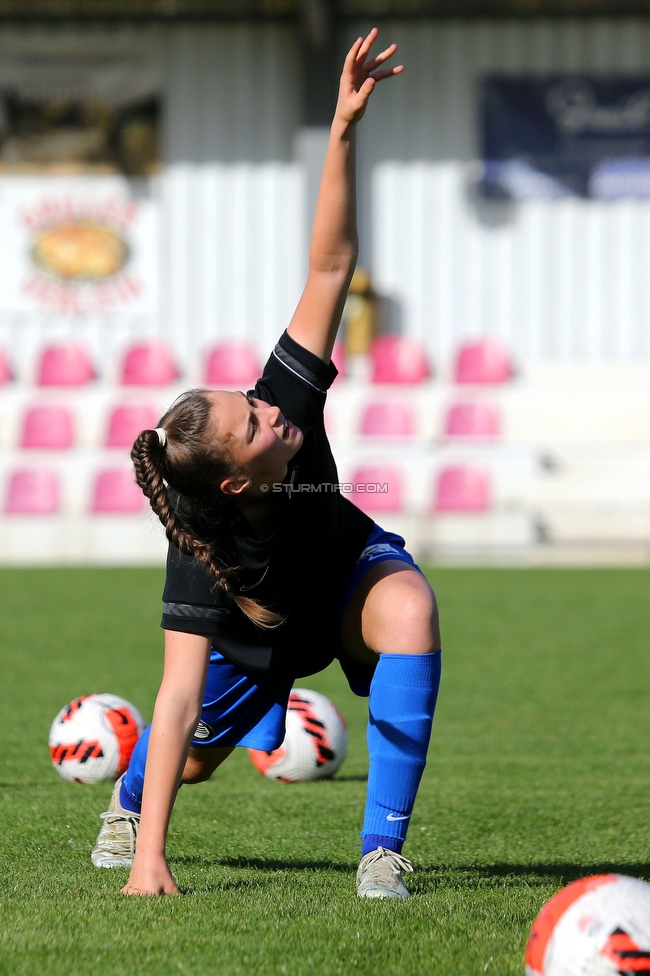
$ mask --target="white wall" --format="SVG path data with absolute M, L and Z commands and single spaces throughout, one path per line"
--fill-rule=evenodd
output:
M 478 127 L 478 82 L 484 71 L 572 71 L 642 73 L 650 70 L 650 19 L 382 22 L 382 37 L 397 39 L 407 70 L 401 78 L 379 88 L 360 132 L 360 200 L 363 261 L 372 265 L 378 286 L 401 306 L 403 328 L 425 341 L 434 360 L 444 366 L 460 339 L 470 335 L 498 334 L 510 341 L 520 361 L 581 362 L 647 360 L 650 356 L 650 203 L 634 201 L 601 202 L 571 199 L 505 205 L 480 201 L 475 192 Z M 227 335 L 249 336 L 266 352 L 291 315 L 302 284 L 306 256 L 305 172 L 293 153 L 299 124 L 299 62 L 296 30 L 284 23 L 113 26 L 2 27 L 0 36 L 3 81 L 23 57 L 55 50 L 76 49 L 144 60 L 159 78 L 165 104 L 165 170 L 151 190 L 159 201 L 161 286 L 158 311 L 148 316 L 1 315 L 0 340 L 14 349 L 22 370 L 44 337 L 74 333 L 87 339 L 101 365 L 109 365 L 128 340 L 141 333 L 168 336 L 189 368 L 209 342 Z M 368 25 L 353 23 L 346 32 L 351 38 Z
M 299 122 L 298 49 L 294 31 L 286 26 L 221 24 L 182 26 L 171 29 L 168 35 L 167 105 L 164 198 L 165 226 L 163 240 L 166 291 L 161 319 L 163 331 L 188 355 L 218 336 L 249 336 L 267 353 L 293 312 L 301 288 L 305 247 L 303 220 L 303 183 L 301 169 L 292 162 L 292 139 Z
M 451 21 L 382 24 L 383 38 L 397 41 L 407 70 L 401 78 L 378 89 L 360 135 L 362 169 L 370 183 L 370 199 L 366 208 L 372 236 L 372 263 L 378 285 L 402 304 L 404 328 L 425 341 L 437 362 L 446 361 L 460 339 L 470 335 L 497 334 L 508 340 L 521 360 L 574 361 L 634 361 L 650 357 L 650 201 L 601 202 L 578 199 L 503 204 L 480 201 L 475 193 L 479 130 L 479 81 L 484 72 L 541 73 L 556 71 L 650 74 L 650 20 L 626 19 Z M 367 25 L 355 24 L 349 35 L 357 36 Z

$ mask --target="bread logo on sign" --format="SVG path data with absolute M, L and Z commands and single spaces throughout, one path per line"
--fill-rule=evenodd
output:
M 110 278 L 123 268 L 129 258 L 129 247 L 118 229 L 87 220 L 68 220 L 42 230 L 35 237 L 32 252 L 32 260 L 46 274 L 68 281 L 91 281 Z
M 22 294 L 45 310 L 76 313 L 109 311 L 132 305 L 142 294 L 144 283 L 133 261 L 134 252 L 130 239 L 140 219 L 139 201 L 119 196 L 81 195 L 61 193 L 41 197 L 19 211 L 19 223 L 27 236 L 27 256 L 26 276 L 21 285 Z

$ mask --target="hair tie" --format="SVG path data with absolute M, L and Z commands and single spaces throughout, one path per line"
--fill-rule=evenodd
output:
M 164 448 L 167 443 L 167 434 L 164 428 L 155 428 L 154 430 L 158 437 L 160 446 Z

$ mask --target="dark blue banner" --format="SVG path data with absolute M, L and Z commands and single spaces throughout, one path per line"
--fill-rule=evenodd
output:
M 555 75 L 542 78 L 503 76 L 487 76 L 483 84 L 482 134 L 484 168 L 482 191 L 486 196 L 514 199 L 542 197 L 551 198 L 572 195 L 602 199 L 625 197 L 650 197 L 650 77 L 612 77 L 577 75 Z

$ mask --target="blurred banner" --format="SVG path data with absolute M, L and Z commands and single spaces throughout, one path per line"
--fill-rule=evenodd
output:
M 154 314 L 158 307 L 159 275 L 159 208 L 154 180 L 133 180 L 120 176 L 41 177 L 0 176 L 0 312 L 41 312 L 83 314 L 107 314 L 123 311 L 139 314 Z
M 553 198 L 571 195 L 601 199 L 615 199 L 621 197 L 650 197 L 650 77 L 572 75 L 533 77 L 494 76 L 484 78 L 482 107 L 483 167 L 482 192 L 485 196 L 510 199 Z

